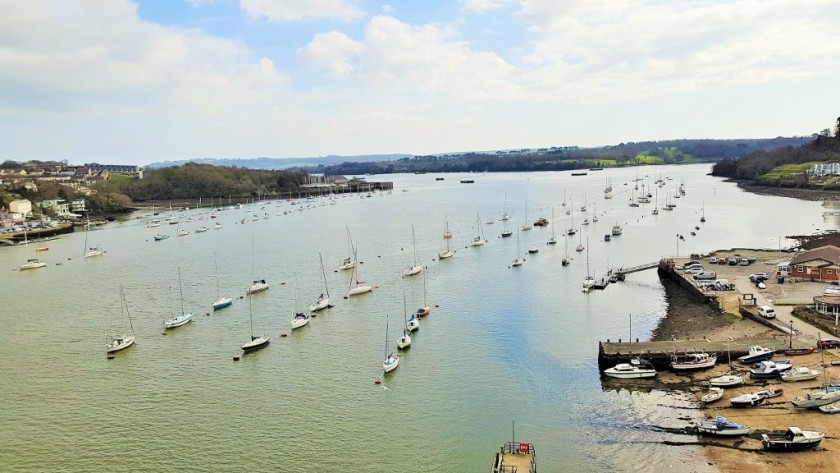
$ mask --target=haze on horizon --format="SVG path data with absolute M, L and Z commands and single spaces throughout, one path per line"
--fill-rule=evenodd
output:
M 275 0 L 0 0 L 4 13 L 0 18 L 0 140 L 3 159 L 140 164 L 167 160 L 401 153 L 429 154 L 456 151 L 616 144 L 621 142 L 687 138 L 760 138 L 812 134 L 832 125 L 837 115 L 836 91 L 840 68 L 840 3 L 836 0 L 696 0 L 687 2 L 582 0 L 463 0 L 457 1 Z

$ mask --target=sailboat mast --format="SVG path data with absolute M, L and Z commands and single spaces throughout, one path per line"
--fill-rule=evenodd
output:
M 131 318 L 129 310 L 122 286 L 120 286 L 120 289 L 121 301 L 125 308 L 125 311 L 128 318 L 130 327 L 133 335 L 134 333 L 133 324 Z
M 424 308 L 426 305 L 426 274 L 424 270 L 423 275 L 423 279 L 424 297 Z
M 414 260 L 414 266 L 417 266 L 417 259 L 416 246 L 415 231 L 413 223 L 412 225 L 412 240 L 413 244 Z
M 218 255 L 214 254 L 214 264 L 216 280 L 217 288 L 217 297 L 220 298 L 220 289 L 218 273 L 217 256 Z
M 324 283 L 325 291 L 327 295 L 327 298 L 329 298 L 329 293 L 327 281 L 325 274 L 324 264 L 323 263 L 323 259 L 321 253 L 319 252 L 320 265 L 321 267 L 322 272 L 322 276 Z
M 251 339 L 253 340 L 254 336 L 253 335 L 253 324 L 252 303 L 252 297 L 250 292 L 250 290 L 248 294 L 249 306 L 249 311 L 250 329 Z
M 180 267 L 178 267 L 179 288 L 180 299 L 181 311 L 182 315 L 184 313 L 183 298 L 182 286 L 181 279 Z
M 388 355 L 388 316 L 386 313 L 386 334 L 385 339 L 384 354 L 387 359 Z

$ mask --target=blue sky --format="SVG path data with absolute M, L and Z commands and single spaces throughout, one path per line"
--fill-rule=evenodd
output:
M 8 0 L 0 22 L 0 159 L 67 159 L 72 162 L 135 163 L 213 157 L 301 157 L 331 154 L 424 153 L 573 145 L 588 146 L 657 139 L 769 137 L 812 134 L 832 125 L 839 113 L 836 79 L 840 74 L 840 0 L 690 0 L 675 2 L 656 0 L 454 0 L 450 1 L 288 0 Z

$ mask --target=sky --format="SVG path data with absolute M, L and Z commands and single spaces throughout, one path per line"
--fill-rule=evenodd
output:
M 812 134 L 833 125 L 840 112 L 840 0 L 388 0 L 31 0 L 0 0 L 0 159 L 136 164 L 202 158 L 298 157 L 392 153 L 420 154 L 558 146 L 593 146 L 635 141 L 689 138 L 758 138 Z

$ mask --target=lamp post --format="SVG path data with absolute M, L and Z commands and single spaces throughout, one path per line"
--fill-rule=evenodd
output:
M 793 321 L 792 319 L 789 321 L 790 325 L 790 332 L 789 330 L 790 337 L 789 348 L 792 348 L 792 344 L 793 326 Z
M 679 258 L 679 234 L 676 234 L 677 239 L 676 242 L 676 253 L 677 253 L 676 257 Z

